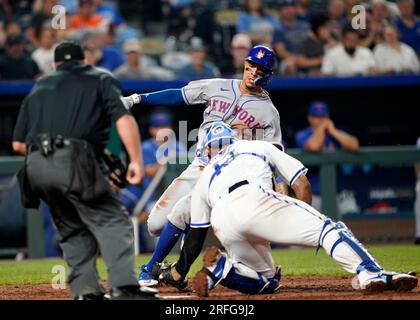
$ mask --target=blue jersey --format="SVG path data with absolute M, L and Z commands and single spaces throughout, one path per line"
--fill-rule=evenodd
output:
M 313 133 L 312 127 L 308 127 L 296 133 L 296 146 L 303 150 L 306 143 Z M 319 170 L 310 170 L 308 175 L 308 179 L 310 183 L 312 188 L 312 192 L 315 194 L 320 194 L 320 185 Z M 341 149 L 341 144 L 337 140 L 330 136 L 331 135 L 326 134 L 324 142 L 323 150 L 334 150 Z

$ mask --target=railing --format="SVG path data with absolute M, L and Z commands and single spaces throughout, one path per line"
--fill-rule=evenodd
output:
M 329 77 L 274 77 L 272 81 L 267 85 L 267 90 L 298 89 L 312 89 L 321 88 L 325 89 L 336 88 L 355 88 L 378 87 L 393 87 L 416 86 L 420 86 L 420 75 L 400 75 L 396 76 L 387 76 Z M 179 79 L 171 81 L 141 80 L 130 81 L 124 80 L 120 81 L 123 92 L 146 92 L 166 89 L 171 88 L 179 88 L 190 82 L 186 79 Z M 0 95 L 26 95 L 32 88 L 34 81 L 2 81 L 0 84 Z
M 377 164 L 413 164 L 420 161 L 420 150 L 412 146 L 389 146 L 385 147 L 362 147 L 357 153 L 351 153 L 343 151 L 328 151 L 321 153 L 311 153 L 305 152 L 295 149 L 288 149 L 287 153 L 298 159 L 306 166 L 320 166 L 320 176 L 322 207 L 322 212 L 334 219 L 337 219 L 337 204 L 336 200 L 337 188 L 337 183 L 336 166 L 342 164 L 362 164 L 366 163 Z M 28 210 L 27 225 L 28 252 L 30 258 L 40 257 L 44 256 L 43 216 L 35 210 Z M 11 175 L 16 173 L 22 165 L 23 157 L 0 157 L 0 175 Z M 186 165 L 168 165 L 168 169 L 164 179 L 166 186 L 185 169 Z

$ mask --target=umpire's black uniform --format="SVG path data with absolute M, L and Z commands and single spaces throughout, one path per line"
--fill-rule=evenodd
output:
M 127 293 L 140 293 L 134 270 L 134 251 L 133 228 L 128 216 L 114 195 L 100 165 L 101 154 L 108 142 L 111 123 L 128 113 L 121 100 L 121 93 L 113 77 L 92 67 L 81 63 L 84 58 L 80 45 L 72 42 L 64 42 L 57 47 L 55 53 L 55 62 L 62 62 L 55 72 L 39 80 L 31 92 L 24 100 L 20 111 L 14 133 L 14 141 L 26 142 L 27 146 L 26 170 L 19 172 L 24 202 L 36 202 L 35 195 L 48 203 L 60 236 L 60 245 L 70 269 L 68 280 L 72 293 L 76 297 L 103 298 L 105 292 L 96 269 L 96 258 L 99 251 L 107 264 L 110 286 L 115 296 Z

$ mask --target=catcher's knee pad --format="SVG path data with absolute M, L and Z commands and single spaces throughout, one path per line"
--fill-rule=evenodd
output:
M 366 249 L 356 238 L 343 222 L 334 223 L 328 218 L 320 235 L 319 246 L 323 246 L 327 253 L 343 266 L 347 271 L 357 273 L 364 271 L 371 273 L 377 273 L 381 272 L 382 268 Z

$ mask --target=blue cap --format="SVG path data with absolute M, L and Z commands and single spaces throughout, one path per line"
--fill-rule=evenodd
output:
M 319 101 L 315 101 L 317 102 L 312 102 L 310 106 L 308 111 L 308 115 L 313 116 L 315 116 L 324 117 L 329 115 L 329 112 L 328 107 L 326 103 Z
M 156 127 L 167 126 L 171 125 L 171 120 L 170 116 L 167 113 L 161 112 L 157 113 L 155 113 L 151 116 L 150 121 L 150 126 L 152 127 Z
M 235 134 L 229 125 L 225 123 L 220 121 L 215 121 L 211 126 L 208 131 L 206 136 L 206 140 L 204 144 L 207 148 L 208 146 L 213 147 L 217 147 L 220 145 L 227 145 L 233 143 L 233 138 L 234 140 L 236 136 Z
M 276 56 L 273 50 L 265 46 L 259 45 L 257 45 L 252 48 L 251 49 L 245 59 L 245 61 L 249 61 L 257 64 L 272 72 L 274 67 Z

